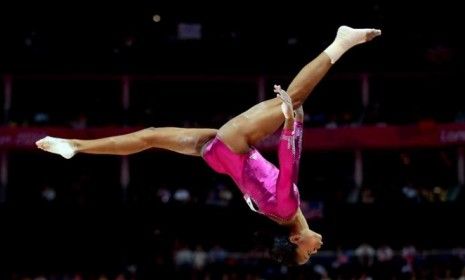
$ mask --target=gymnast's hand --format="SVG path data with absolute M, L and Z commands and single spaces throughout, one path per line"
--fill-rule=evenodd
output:
M 274 88 L 274 92 L 277 93 L 277 97 L 280 98 L 283 103 L 281 104 L 281 108 L 286 119 L 290 119 L 294 117 L 294 114 L 292 101 L 290 97 L 287 93 L 287 92 L 282 89 L 279 85 L 275 85 Z

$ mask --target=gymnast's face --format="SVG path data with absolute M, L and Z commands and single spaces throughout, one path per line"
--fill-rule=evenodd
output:
M 301 234 L 294 235 L 290 237 L 290 241 L 296 244 L 298 247 L 296 251 L 297 253 L 297 264 L 303 264 L 307 263 L 311 256 L 317 253 L 323 244 L 321 235 L 309 229 L 307 229 L 300 233 Z

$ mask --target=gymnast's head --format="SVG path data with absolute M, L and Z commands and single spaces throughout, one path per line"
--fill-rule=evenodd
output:
M 312 255 L 316 254 L 323 244 L 321 235 L 307 228 L 297 233 L 277 234 L 274 238 L 270 254 L 272 258 L 278 262 L 288 266 L 302 265 L 307 263 Z

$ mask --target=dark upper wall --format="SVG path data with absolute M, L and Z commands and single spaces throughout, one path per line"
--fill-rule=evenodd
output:
M 384 35 L 377 43 L 356 51 L 341 64 L 349 70 L 422 70 L 429 69 L 453 70 L 462 65 L 463 56 L 459 40 L 460 26 L 464 25 L 456 4 L 395 4 L 388 1 L 379 1 L 368 3 L 294 3 L 287 1 L 262 7 L 241 1 L 222 1 L 215 4 L 162 1 L 146 1 L 99 4 L 89 1 L 71 3 L 49 4 L 15 1 L 15 4 L 4 4 L 0 12 L 0 30 L 2 37 L 0 48 L 1 70 L 11 72 L 175 72 L 258 72 L 287 73 L 323 49 L 334 37 L 337 26 L 344 24 L 360 27 L 378 27 L 383 29 Z M 202 41 L 176 41 L 177 24 L 181 22 L 202 23 Z M 153 22 L 152 15 L 161 14 L 161 22 Z

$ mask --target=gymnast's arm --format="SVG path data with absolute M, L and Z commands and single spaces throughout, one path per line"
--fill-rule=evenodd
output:
M 295 151 L 294 173 L 294 178 L 293 183 L 297 184 L 299 173 L 300 163 L 302 148 L 303 131 L 304 115 L 303 107 L 301 106 L 294 111 L 295 113 L 294 131 Z

